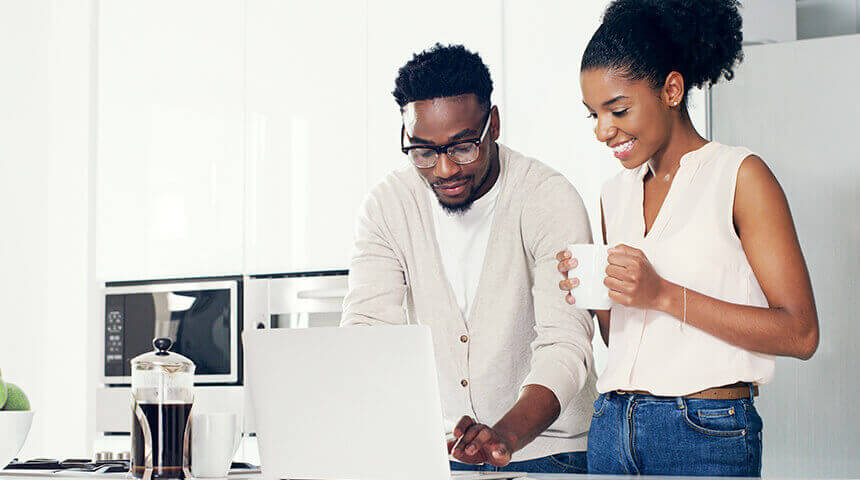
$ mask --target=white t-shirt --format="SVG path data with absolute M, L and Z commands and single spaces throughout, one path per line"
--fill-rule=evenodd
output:
M 482 270 L 501 183 L 499 178 L 487 193 L 475 201 L 467 211 L 459 213 L 450 213 L 444 210 L 432 190 L 428 189 L 433 209 L 436 236 L 440 251 L 444 272 L 450 284 L 465 322 L 468 328 L 470 307 L 475 296 Z

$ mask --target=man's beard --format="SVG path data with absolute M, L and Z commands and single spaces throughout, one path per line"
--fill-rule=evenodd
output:
M 435 194 L 439 203 L 445 212 L 449 215 L 462 215 L 470 209 L 475 200 L 477 189 L 472 189 L 469 193 L 468 197 L 461 203 L 453 205 L 443 202 L 438 193 L 434 189 L 434 194 Z
M 492 168 L 488 167 L 482 179 L 475 185 L 473 181 L 469 183 L 473 186 L 466 199 L 461 203 L 454 205 L 444 203 L 437 192 L 433 189 L 434 194 L 445 212 L 450 215 L 462 215 L 469 210 L 477 198 L 477 192 L 479 192 L 490 176 Z

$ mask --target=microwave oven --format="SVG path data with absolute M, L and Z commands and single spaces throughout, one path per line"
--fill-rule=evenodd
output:
M 242 276 L 132 282 L 107 282 L 104 290 L 105 298 L 103 383 L 109 385 L 130 385 L 130 361 L 136 356 L 153 350 L 153 338 L 166 337 L 174 341 L 170 350 L 188 358 L 195 363 L 195 384 L 242 385 L 242 353 L 240 340 L 242 327 Z

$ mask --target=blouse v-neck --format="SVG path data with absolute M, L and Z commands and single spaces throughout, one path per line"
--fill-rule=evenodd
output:
M 703 146 L 683 154 L 679 161 L 679 166 L 669 185 L 668 191 L 658 209 L 650 228 L 648 228 L 645 213 L 645 177 L 652 167 L 647 162 L 637 168 L 639 198 L 637 203 L 641 210 L 639 217 L 641 230 L 641 238 L 645 240 L 659 236 L 659 232 L 655 234 L 655 228 L 659 227 L 661 232 L 671 216 L 672 204 L 677 194 L 673 194 L 677 189 L 682 188 L 681 184 L 689 180 L 692 169 L 691 165 L 697 155 L 709 149 L 713 142 L 708 142 Z M 656 176 L 652 170 L 655 180 Z

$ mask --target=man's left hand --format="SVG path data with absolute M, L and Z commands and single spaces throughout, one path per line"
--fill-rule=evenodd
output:
M 515 443 L 513 438 L 486 425 L 477 423 L 470 416 L 463 416 L 456 426 L 453 433 L 457 440 L 451 453 L 454 458 L 461 462 L 471 464 L 479 464 L 486 463 L 499 467 L 505 466 L 510 462 Z

